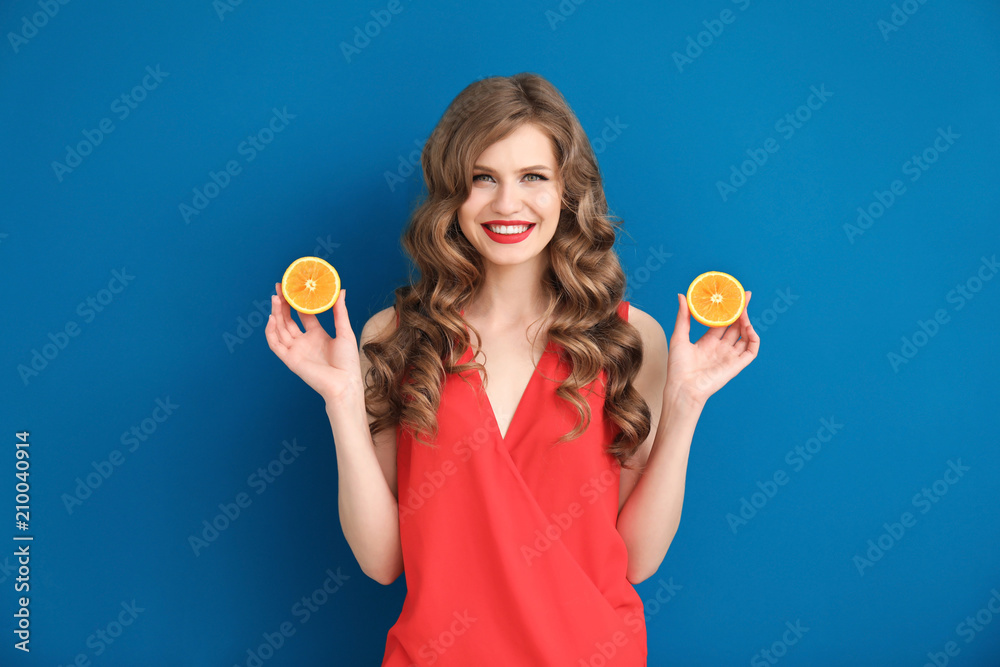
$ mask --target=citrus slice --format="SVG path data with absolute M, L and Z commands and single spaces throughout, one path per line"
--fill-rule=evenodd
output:
M 688 309 L 695 320 L 709 327 L 725 327 L 736 321 L 745 307 L 746 299 L 743 287 L 732 275 L 717 271 L 709 271 L 696 277 L 689 287 L 686 294 Z
M 281 281 L 281 288 L 285 300 L 300 313 L 313 314 L 324 312 L 333 306 L 340 294 L 341 282 L 339 275 L 332 265 L 319 257 L 307 256 L 294 260 L 286 270 Z

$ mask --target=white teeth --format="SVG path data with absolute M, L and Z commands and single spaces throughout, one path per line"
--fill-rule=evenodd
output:
M 488 228 L 495 233 L 508 235 L 509 234 L 517 234 L 526 231 L 529 227 L 529 225 L 510 226 L 492 225 L 487 225 Z

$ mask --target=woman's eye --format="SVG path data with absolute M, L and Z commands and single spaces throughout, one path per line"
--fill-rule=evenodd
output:
M 532 182 L 543 181 L 548 180 L 547 178 L 539 174 L 535 173 L 526 174 L 524 178 Z M 488 179 L 492 179 L 492 176 L 485 174 L 478 174 L 474 175 L 472 179 L 474 182 L 481 178 Z M 529 177 L 536 177 L 530 180 Z

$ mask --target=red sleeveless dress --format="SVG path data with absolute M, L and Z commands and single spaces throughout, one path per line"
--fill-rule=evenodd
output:
M 550 340 L 523 394 L 503 438 L 477 370 L 446 376 L 438 414 L 439 432 L 434 448 L 415 441 L 411 433 L 397 426 L 397 462 L 400 532 L 407 591 L 400 616 L 388 632 L 382 667 L 430 666 L 447 667 L 588 667 L 595 666 L 645 667 L 648 649 L 642 600 L 626 578 L 627 549 L 616 527 L 619 498 L 620 465 L 605 450 L 618 431 L 603 415 L 605 372 L 580 392 L 591 408 L 590 427 L 578 438 L 556 445 L 557 439 L 576 425 L 577 412 L 554 391 L 569 372 L 568 363 L 558 357 L 559 346 Z M 627 321 L 628 302 L 622 300 L 617 313 Z M 471 347 L 462 357 L 461 364 L 473 360 Z

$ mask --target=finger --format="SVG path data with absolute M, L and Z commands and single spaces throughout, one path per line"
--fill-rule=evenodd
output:
M 749 330 L 740 323 L 739 324 L 740 336 L 738 340 L 733 343 L 733 348 L 735 351 L 737 358 L 746 348 L 748 343 L 747 332 Z
M 269 318 L 265 327 L 265 336 L 270 349 L 283 360 L 287 349 L 279 340 L 276 328 L 276 319 L 273 314 L 269 314 Z
M 272 297 L 272 313 L 275 319 L 275 327 L 278 339 L 284 347 L 290 346 L 294 339 L 291 333 L 289 332 L 288 321 L 290 317 L 285 310 L 288 305 L 282 306 L 282 298 L 276 295 Z
M 760 338 L 749 322 L 744 329 L 743 338 L 741 342 L 746 341 L 746 348 L 740 351 L 740 358 L 747 357 L 746 365 L 757 356 L 760 345 Z
M 283 347 L 287 347 L 291 340 L 290 336 L 287 335 L 282 324 L 282 315 L 280 303 L 280 298 L 276 295 L 272 295 L 271 300 L 272 310 L 269 323 L 273 328 L 274 335 L 276 339 Z
M 749 316 L 749 303 L 752 296 L 752 291 L 746 291 L 746 304 L 741 315 L 740 320 L 742 324 L 741 329 L 741 340 L 745 340 L 748 330 L 752 328 Z
M 721 339 L 725 344 L 732 345 L 736 343 L 740 336 L 741 320 L 739 317 L 737 321 L 726 327 L 722 336 Z
M 275 295 L 270 299 L 277 304 L 277 310 L 273 311 L 278 334 L 286 346 L 296 338 L 296 334 L 299 330 L 298 326 L 292 318 L 292 310 L 285 298 L 285 293 L 281 291 L 281 283 L 274 283 L 274 289 Z
M 671 347 L 678 342 L 682 341 L 690 343 L 690 318 L 685 295 L 678 293 L 679 306 L 673 334 L 671 340 Z
M 334 306 L 335 333 L 337 337 L 344 336 L 346 340 L 351 341 L 356 343 L 354 333 L 350 321 L 346 304 L 346 289 L 341 289 L 341 293 Z
M 720 331 L 724 329 L 724 327 L 708 327 L 696 343 L 700 348 L 704 348 L 716 345 L 720 342 Z
M 316 314 L 301 313 L 298 314 L 304 328 L 307 333 L 314 330 L 323 328 L 319 322 Z
M 281 350 L 286 350 L 290 339 L 286 337 L 282 325 L 281 319 L 282 315 L 280 302 L 281 296 L 280 283 L 275 283 L 275 293 L 271 297 L 271 313 L 265 332 L 270 326 L 275 345 L 280 347 Z M 271 349 L 278 353 L 273 345 Z
M 287 345 L 293 340 L 302 334 L 298 324 L 293 319 L 291 313 L 291 307 L 285 299 L 283 293 L 279 290 L 277 296 L 280 303 L 280 309 L 281 313 L 277 316 L 278 320 L 279 333 L 283 336 L 283 341 Z
M 751 354 L 755 360 L 757 357 L 757 352 L 760 351 L 760 338 L 754 330 L 752 324 L 747 324 L 746 334 L 747 344 L 747 350 L 742 354 Z
M 738 341 L 741 341 L 746 327 L 749 323 L 748 306 L 751 296 L 751 292 L 747 291 L 744 306 L 737 320 L 730 325 L 722 338 L 725 342 L 732 345 L 736 345 Z

